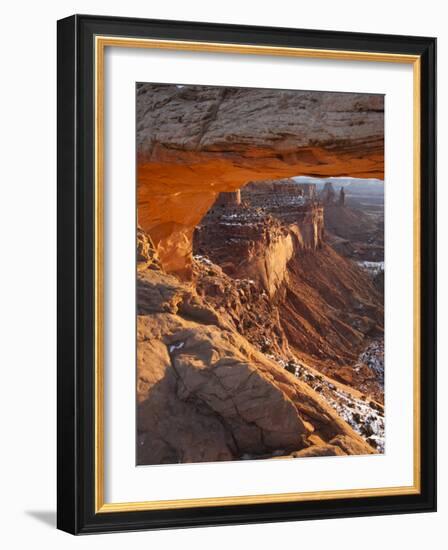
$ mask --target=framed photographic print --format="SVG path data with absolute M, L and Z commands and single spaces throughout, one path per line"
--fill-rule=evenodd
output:
M 74 534 L 129 530 L 278 521 L 431 511 L 436 508 L 435 353 L 435 39 L 427 38 L 74 15 L 58 22 L 58 528 Z

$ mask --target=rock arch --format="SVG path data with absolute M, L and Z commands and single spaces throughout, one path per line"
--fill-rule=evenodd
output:
M 383 140 L 384 120 L 384 101 L 381 95 L 232 88 L 141 84 L 137 89 L 137 184 L 139 225 L 151 236 L 164 269 L 187 279 L 191 273 L 192 232 L 221 192 L 235 191 L 251 181 L 303 175 L 314 176 L 342 176 L 383 178 L 384 170 Z

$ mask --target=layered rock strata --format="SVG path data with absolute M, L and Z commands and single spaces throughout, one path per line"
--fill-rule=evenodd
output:
M 194 234 L 194 249 L 199 256 L 205 254 L 226 273 L 234 278 L 244 278 L 256 280 L 272 299 L 285 280 L 288 264 L 295 254 L 308 250 L 317 250 L 322 246 L 324 229 L 323 210 L 314 200 L 314 189 L 294 184 L 271 182 L 259 182 L 248 185 L 241 194 L 242 200 L 237 204 L 226 202 L 228 193 L 220 195 L 213 206 L 197 227 Z
M 204 277 L 203 272 L 196 273 L 197 288 L 211 296 L 216 306 L 223 306 L 226 311 L 234 313 L 239 332 L 257 345 L 259 349 L 287 358 L 296 357 L 324 373 L 356 388 L 362 388 L 381 400 L 383 391 L 374 372 L 367 367 L 356 372 L 351 368 L 369 340 L 383 336 L 383 300 L 371 277 L 355 263 L 341 256 L 324 241 L 324 208 L 312 199 L 297 205 L 290 189 L 285 188 L 286 201 L 281 198 L 282 188 L 260 182 L 255 186 L 247 186 L 242 194 L 242 204 L 237 207 L 222 205 L 220 201 L 210 210 L 196 230 L 194 240 L 195 257 L 208 269 L 209 277 Z M 244 305 L 234 298 L 227 302 L 218 296 L 229 292 L 221 282 L 223 278 L 216 270 L 216 266 L 238 283 L 241 292 L 248 291 Z M 254 196 L 253 204 L 264 204 L 264 208 L 252 207 L 252 191 Z M 216 284 L 219 292 L 214 290 Z

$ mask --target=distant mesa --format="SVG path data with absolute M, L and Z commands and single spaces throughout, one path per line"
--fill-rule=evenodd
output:
M 241 191 L 242 197 L 250 202 L 251 206 L 287 206 L 302 205 L 317 198 L 316 186 L 313 184 L 299 184 L 290 178 L 285 179 L 258 181 L 248 183 Z

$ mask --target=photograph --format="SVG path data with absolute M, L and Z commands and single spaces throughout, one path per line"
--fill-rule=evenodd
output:
M 58 491 L 57 528 L 75 534 L 259 523 L 434 511 L 436 507 L 435 140 L 435 38 L 416 36 L 86 15 L 73 15 L 58 21 Z
M 448 439 L 437 433 L 448 425 L 448 408 L 437 389 L 448 387 L 448 368 L 438 368 L 437 344 L 447 331 L 448 225 L 448 185 L 438 185 L 437 153 L 448 148 L 448 132 L 438 124 L 448 90 L 448 35 L 444 4 L 433 0 L 417 5 L 378 0 L 371 6 L 354 1 L 292 2 L 108 1 L 34 3 L 26 0 L 3 5 L 1 102 L 3 199 L 2 208 L 2 387 L 2 548 L 11 549 L 75 550 L 133 548 L 196 550 L 276 550 L 279 545 L 350 550 L 421 550 L 447 538 L 448 480 L 438 458 L 448 455 Z
M 163 83 L 137 82 L 135 87 L 136 167 L 136 462 L 138 466 L 227 461 L 329 457 L 335 460 L 351 455 L 384 454 L 387 430 L 385 403 L 389 365 L 384 362 L 384 297 L 385 263 L 384 206 L 390 179 L 384 184 L 384 94 L 274 89 Z

